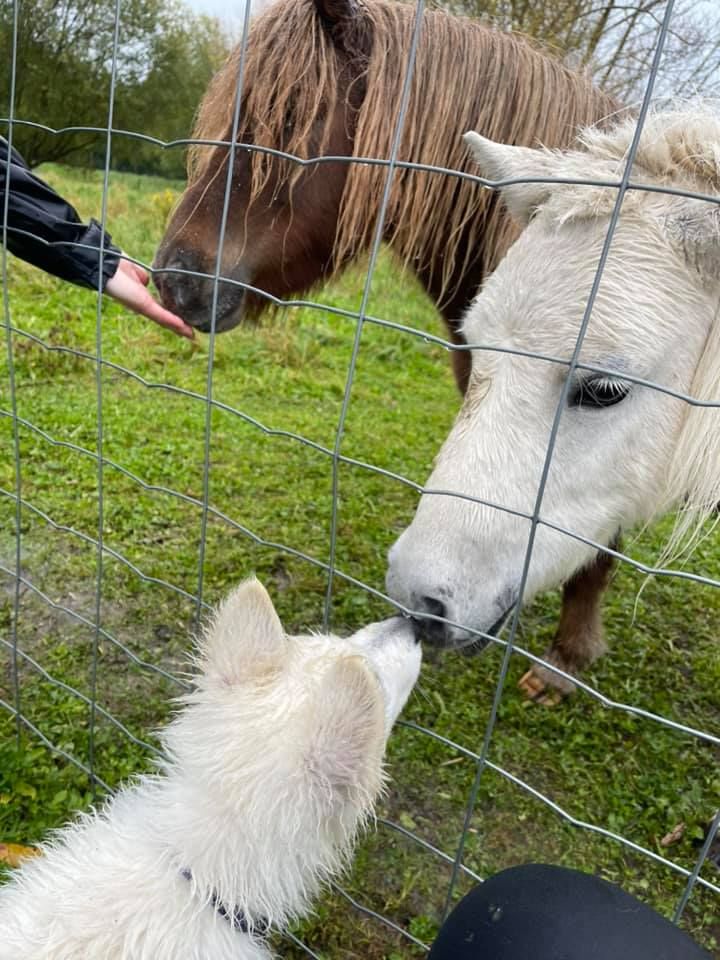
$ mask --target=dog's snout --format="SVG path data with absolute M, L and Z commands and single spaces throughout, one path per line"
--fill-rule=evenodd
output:
M 419 627 L 419 622 L 418 618 L 409 614 L 402 614 L 401 619 L 403 624 L 409 628 L 412 638 L 416 644 L 421 642 L 421 633 Z

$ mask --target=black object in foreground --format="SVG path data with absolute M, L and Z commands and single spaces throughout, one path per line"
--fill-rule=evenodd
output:
M 504 870 L 472 890 L 456 907 L 445 922 L 429 954 L 429 960 L 712 960 L 711 956 L 674 925 L 620 888 L 597 877 L 561 867 L 532 864 Z

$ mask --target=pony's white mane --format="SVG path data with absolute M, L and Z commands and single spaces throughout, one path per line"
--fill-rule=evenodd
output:
M 644 124 L 636 157 L 636 166 L 655 180 L 668 184 L 676 184 L 679 177 L 687 177 L 697 182 L 702 191 L 712 192 L 720 188 L 720 104 L 713 101 L 695 101 L 687 106 L 649 113 Z M 587 153 L 599 159 L 617 162 L 620 174 L 627 157 L 635 132 L 637 118 L 627 118 L 609 131 L 593 127 L 585 129 L 578 138 Z
M 636 182 L 679 188 L 709 196 L 717 195 L 720 190 L 720 101 L 694 101 L 685 107 L 652 111 L 646 117 L 635 158 L 632 179 Z M 630 116 L 608 130 L 594 125 L 581 131 L 577 139 L 579 149 L 567 151 L 545 150 L 551 176 L 582 180 L 619 181 L 624 171 L 638 119 Z M 551 211 L 560 223 L 575 219 L 607 215 L 613 208 L 617 194 L 616 188 L 581 185 L 565 185 L 550 192 L 543 208 Z M 623 202 L 623 213 L 635 211 L 659 195 L 630 189 Z
M 672 245 L 681 249 L 689 269 L 698 272 L 698 282 L 717 291 L 716 309 L 709 321 L 709 333 L 688 393 L 693 399 L 720 403 L 720 203 L 720 102 L 696 100 L 670 109 L 651 111 L 646 118 L 636 154 L 632 177 L 635 182 L 674 187 L 715 198 L 715 203 L 633 189 L 625 195 L 622 214 L 657 217 Z M 668 470 L 665 505 L 683 504 L 662 560 L 688 552 L 696 545 L 710 516 L 717 520 L 717 506 L 720 502 L 720 408 L 688 405 L 674 454 Z M 609 130 L 586 128 L 577 139 L 582 149 L 561 153 L 552 150 L 552 175 L 580 179 L 618 179 L 622 175 L 635 131 L 636 119 L 628 118 Z M 546 203 L 540 206 L 559 223 L 580 218 L 607 216 L 615 205 L 617 189 L 567 184 L 553 189 Z M 660 255 L 670 255 L 670 244 L 661 248 Z

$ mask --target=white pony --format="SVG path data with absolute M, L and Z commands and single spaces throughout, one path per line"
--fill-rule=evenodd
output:
M 442 494 L 423 494 L 413 522 L 390 550 L 387 586 L 391 596 L 409 608 L 452 620 L 457 626 L 434 621 L 434 640 L 447 646 L 463 646 L 474 640 L 467 628 L 494 634 L 517 602 L 533 512 L 556 410 L 563 407 L 539 517 L 598 544 L 609 545 L 620 528 L 647 521 L 678 503 L 685 502 L 675 544 L 713 510 L 720 497 L 720 410 L 700 407 L 628 379 L 649 381 L 700 400 L 720 400 L 720 112 L 704 102 L 683 109 L 651 114 L 646 121 L 632 173 L 632 182 L 702 193 L 711 201 L 636 189 L 627 192 L 579 357 L 581 366 L 568 377 L 568 365 L 526 356 L 529 352 L 568 361 L 573 352 L 617 196 L 616 188 L 541 182 L 508 185 L 501 190 L 506 205 L 527 227 L 469 309 L 462 329 L 467 342 L 483 347 L 473 351 L 472 377 L 463 407 L 439 455 L 426 488 L 469 495 L 475 501 Z M 525 177 L 620 181 L 636 124 L 628 119 L 610 130 L 585 130 L 576 149 L 565 153 L 498 144 L 471 133 L 465 136 L 485 176 L 497 180 Z M 523 600 L 566 581 L 595 556 L 595 547 L 541 523 L 537 529 Z M 575 675 L 603 650 L 595 635 L 571 650 L 551 648 L 548 661 Z M 541 693 L 547 684 L 567 693 L 573 685 L 552 671 L 535 667 L 524 679 L 527 692 Z M 525 516 L 497 509 L 476 500 L 502 505 Z

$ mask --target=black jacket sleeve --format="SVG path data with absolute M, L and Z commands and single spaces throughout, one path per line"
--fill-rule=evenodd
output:
M 49 273 L 81 286 L 104 289 L 107 282 L 116 272 L 121 253 L 95 219 L 86 224 L 81 221 L 75 209 L 39 178 L 33 175 L 18 152 L 12 149 L 8 164 L 8 143 L 0 136 L 0 228 L 1 232 L 6 191 L 8 195 L 7 247 L 10 252 Z M 102 245 L 104 249 L 101 279 L 99 275 L 99 250 Z

